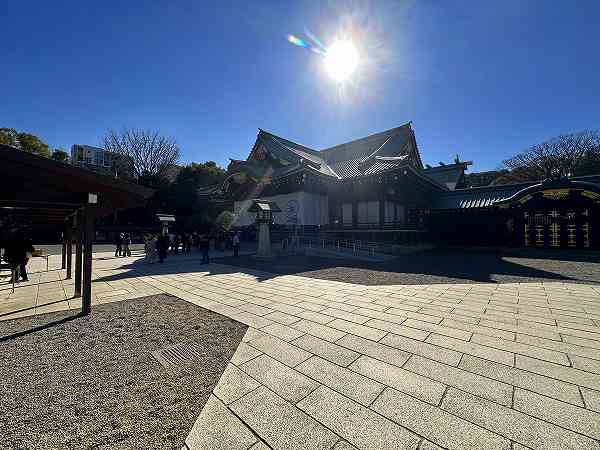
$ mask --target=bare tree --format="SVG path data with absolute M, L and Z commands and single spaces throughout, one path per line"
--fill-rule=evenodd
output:
M 540 180 L 546 178 L 552 178 L 577 175 L 581 172 L 585 172 L 584 166 L 600 161 L 600 135 L 598 131 L 585 130 L 581 132 L 561 135 L 542 143 L 534 145 L 522 152 L 504 161 L 504 165 L 511 170 L 511 174 L 516 181 L 528 179 L 533 180 Z
M 180 151 L 175 139 L 163 136 L 157 131 L 124 128 L 120 133 L 109 130 L 103 140 L 104 148 L 116 155 L 115 162 L 117 172 L 124 176 L 132 178 L 141 184 L 155 186 L 168 176 L 174 165 L 178 163 L 180 155 Z

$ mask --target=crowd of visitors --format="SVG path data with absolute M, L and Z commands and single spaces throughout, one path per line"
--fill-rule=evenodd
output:
M 145 247 L 146 261 L 151 264 L 157 261 L 163 263 L 169 253 L 173 255 L 183 254 L 184 255 L 191 255 L 193 247 L 202 253 L 202 264 L 208 264 L 210 261 L 210 252 L 211 242 L 213 243 L 216 250 L 232 249 L 235 257 L 239 257 L 240 241 L 240 233 L 238 232 L 227 234 L 213 235 L 206 233 L 196 233 L 168 234 L 164 234 L 160 233 L 146 236 L 145 241 Z M 131 236 L 127 233 L 118 233 L 115 240 L 115 257 L 122 256 L 131 256 L 130 243 L 131 245 Z

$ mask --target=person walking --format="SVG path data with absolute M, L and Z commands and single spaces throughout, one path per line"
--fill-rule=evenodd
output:
M 123 239 L 123 247 L 122 256 L 125 257 L 130 257 L 131 255 L 130 245 L 131 243 L 131 237 L 129 233 L 125 233 Z
M 28 281 L 28 277 L 26 267 L 29 259 L 35 250 L 30 239 L 23 230 L 18 229 L 6 245 L 4 258 L 10 266 L 12 275 L 10 282 L 19 282 L 19 277 L 23 281 Z
M 164 235 L 159 236 L 156 243 L 156 247 L 160 263 L 163 263 L 167 256 L 167 253 L 169 245 L 169 239 L 168 235 L 162 234 Z
M 121 233 L 117 233 L 116 236 L 115 240 L 115 244 L 116 248 L 115 249 L 115 257 L 120 256 L 121 256 L 122 252 L 123 238 L 123 234 Z
M 202 260 L 201 264 L 208 264 L 209 262 L 209 253 L 210 239 L 208 234 L 203 234 L 200 239 L 200 249 L 202 252 Z
M 240 236 L 239 231 L 236 231 L 234 235 L 232 240 L 233 250 L 234 257 L 238 257 L 239 255 L 240 240 Z

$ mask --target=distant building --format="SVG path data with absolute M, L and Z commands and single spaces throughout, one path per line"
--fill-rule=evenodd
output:
M 76 144 L 71 146 L 71 163 L 74 165 L 92 170 L 99 173 L 108 174 L 112 173 L 113 169 L 113 163 L 115 159 L 115 154 L 104 149 L 87 145 Z

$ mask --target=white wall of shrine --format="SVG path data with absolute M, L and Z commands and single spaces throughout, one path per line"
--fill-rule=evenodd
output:
M 327 224 L 329 220 L 328 199 L 327 195 L 322 195 L 300 191 L 292 193 L 260 198 L 264 200 L 275 202 L 282 211 L 274 215 L 275 218 L 274 223 L 284 225 L 323 225 Z M 236 201 L 234 204 L 235 226 L 247 226 L 255 223 L 255 214 L 247 212 L 252 203 L 251 199 L 243 201 Z

